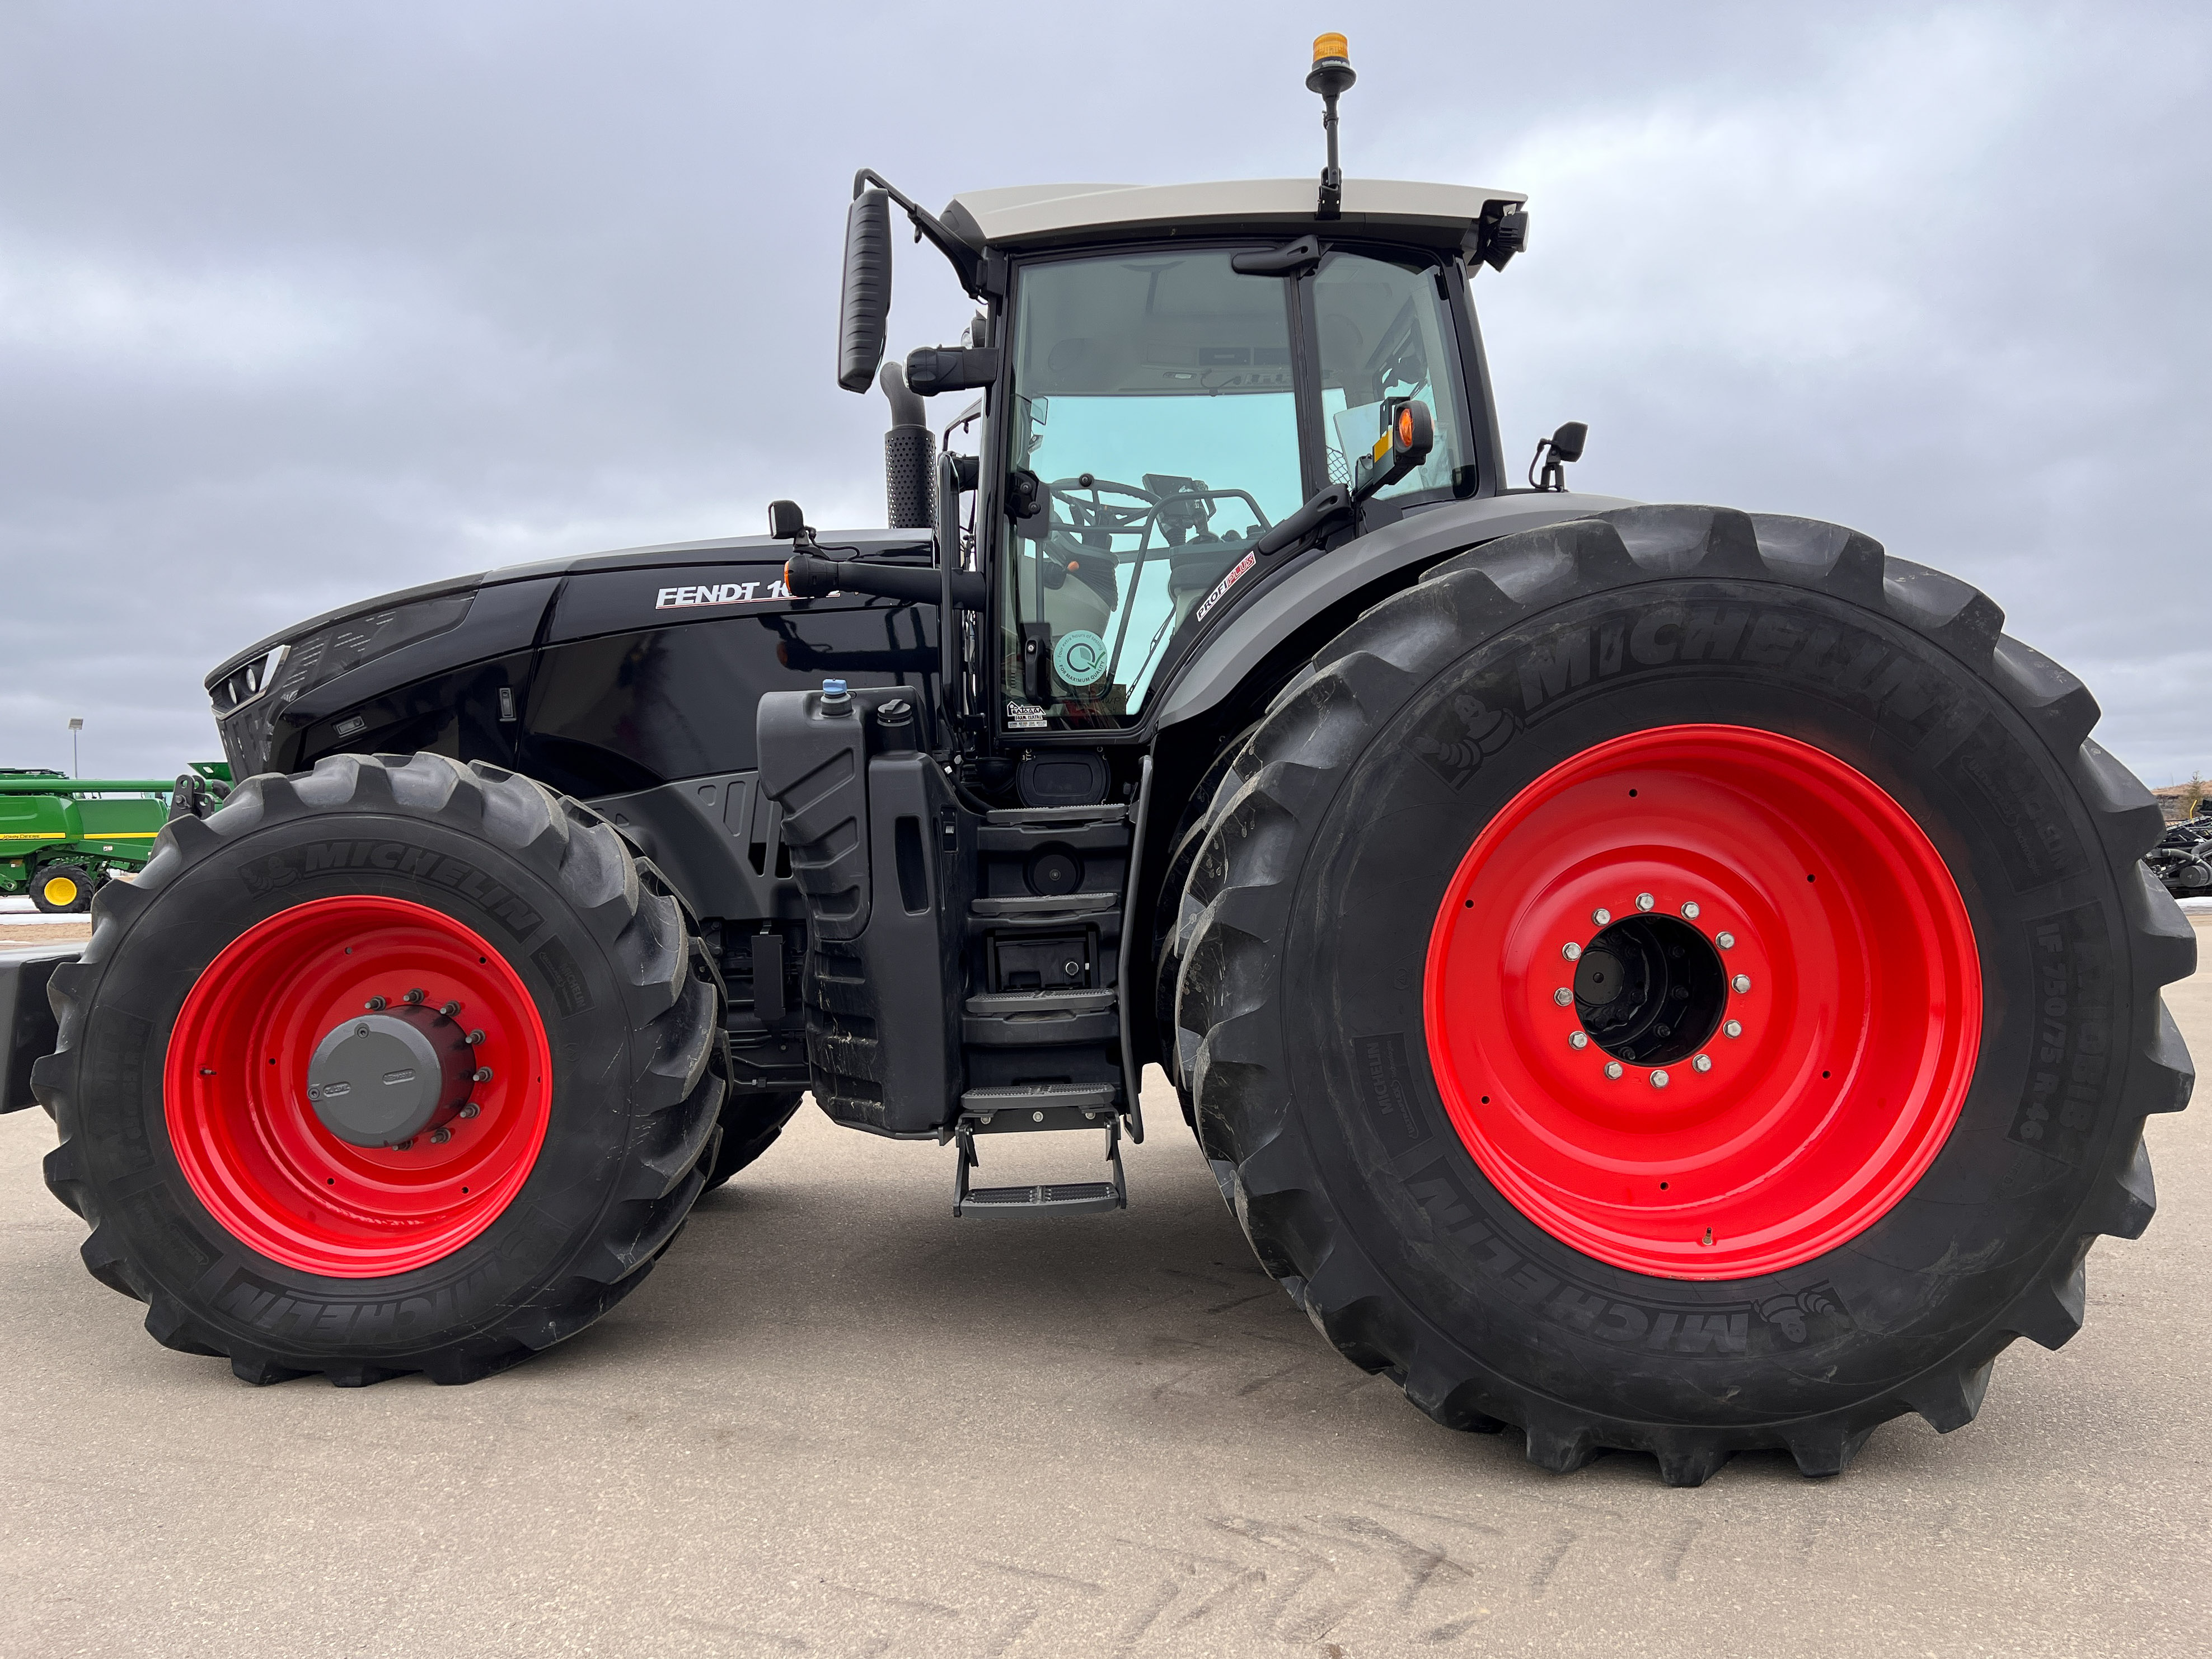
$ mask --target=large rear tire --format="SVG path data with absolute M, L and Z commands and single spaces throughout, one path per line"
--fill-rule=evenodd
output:
M 1911 1410 L 1946 1432 L 1975 1416 L 1996 1354 L 2020 1334 L 2055 1348 L 2081 1322 L 2084 1255 L 2097 1235 L 2139 1236 L 2154 1208 L 2143 1115 L 2185 1105 L 2193 1073 L 2156 988 L 2192 970 L 2194 936 L 2138 860 L 2160 829 L 2148 793 L 2088 737 L 2097 708 L 2078 681 L 2001 631 L 2002 614 L 1977 592 L 1833 526 L 1701 508 L 1638 508 L 1512 537 L 1449 562 L 1349 629 L 1274 703 L 1222 787 L 1185 892 L 1176 1054 L 1205 1149 L 1259 1255 L 1338 1348 L 1449 1426 L 1524 1430 L 1531 1461 L 1565 1471 L 1606 1447 L 1652 1451 L 1668 1483 L 1697 1485 L 1738 1449 L 1786 1446 L 1808 1475 L 1838 1473 L 1878 1423 Z
M 149 1304 L 147 1329 L 171 1348 L 229 1357 L 239 1376 L 259 1383 L 317 1370 L 347 1386 L 420 1370 L 441 1382 L 468 1382 L 575 1334 L 636 1286 L 691 1207 L 726 1086 L 716 982 L 674 899 L 640 872 L 613 830 L 588 810 L 514 774 L 419 755 L 331 757 L 307 775 L 248 779 L 210 817 L 172 820 L 138 880 L 103 890 L 85 957 L 53 975 L 60 1042 L 33 1072 L 61 1134 L 46 1164 L 49 1188 L 93 1226 L 82 1254 L 95 1278 Z

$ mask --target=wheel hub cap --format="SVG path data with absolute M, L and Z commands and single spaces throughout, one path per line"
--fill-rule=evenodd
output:
M 317 1118 L 336 1137 L 358 1146 L 395 1146 L 454 1117 L 468 1102 L 475 1062 L 464 1028 L 445 1015 L 414 1006 L 390 1012 L 372 1012 L 339 1023 L 321 1038 L 308 1065 L 307 1094 Z

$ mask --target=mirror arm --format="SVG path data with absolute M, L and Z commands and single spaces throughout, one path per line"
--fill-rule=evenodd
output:
M 943 222 L 873 170 L 863 167 L 854 176 L 853 194 L 856 198 L 871 185 L 881 189 L 909 216 L 919 238 L 925 237 L 951 263 L 965 292 L 974 298 L 981 298 L 981 257 L 978 251 L 956 235 Z
M 837 592 L 869 594 L 938 605 L 948 596 L 957 608 L 975 611 L 984 610 L 988 598 L 985 578 L 973 572 L 925 567 L 886 565 L 860 561 L 836 561 L 803 548 L 793 551 L 784 568 L 784 586 L 793 598 L 820 598 Z
M 1337 520 L 1351 514 L 1355 502 L 1352 493 L 1344 485 L 1333 483 L 1316 491 L 1301 507 L 1262 533 L 1252 545 L 1261 556 L 1269 556 L 1302 543 Z

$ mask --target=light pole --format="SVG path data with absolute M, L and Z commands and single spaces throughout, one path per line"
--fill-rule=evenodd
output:
M 79 736 L 85 723 L 82 717 L 72 717 L 67 721 L 72 741 L 72 767 L 71 775 L 73 779 L 79 777 Z

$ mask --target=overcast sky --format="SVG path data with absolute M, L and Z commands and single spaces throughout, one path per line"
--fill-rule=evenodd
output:
M 1476 287 L 1512 459 L 1565 418 L 1591 423 L 1581 488 L 1832 517 L 1984 586 L 2021 635 L 2081 673 L 2106 709 L 2102 739 L 2154 785 L 2212 770 L 2212 646 L 2208 618 L 2212 8 L 2198 5 L 1350 5 L 766 6 L 712 4 L 0 0 L 0 765 L 69 764 L 68 716 L 83 715 L 86 775 L 167 774 L 218 750 L 200 681 L 219 659 L 266 632 L 350 599 L 506 562 L 761 529 L 768 498 L 796 496 L 818 526 L 882 523 L 881 399 L 841 393 L 832 380 L 839 240 L 852 170 L 871 164 L 932 205 L 965 187 L 1068 179 L 1143 181 L 1311 173 L 1321 163 L 1317 102 L 1302 86 L 1311 34 L 1346 27 L 1361 79 L 1343 107 L 1347 172 L 1509 187 L 1531 196 L 1531 251 Z M 940 261 L 902 242 L 892 349 L 948 339 L 967 313 Z

